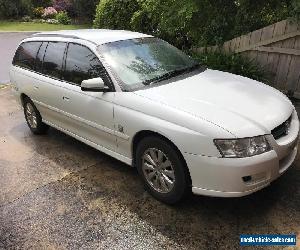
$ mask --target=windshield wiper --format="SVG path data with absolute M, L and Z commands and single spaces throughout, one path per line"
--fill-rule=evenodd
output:
M 166 73 L 162 75 L 149 80 L 146 80 L 142 82 L 144 85 L 148 85 L 166 80 L 176 76 L 180 75 L 184 73 L 190 72 L 196 69 L 200 66 L 200 64 L 196 64 L 192 66 L 180 69 L 177 69 Z

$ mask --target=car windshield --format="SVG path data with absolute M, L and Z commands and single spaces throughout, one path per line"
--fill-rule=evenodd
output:
M 130 91 L 165 80 L 172 77 L 194 70 L 199 66 L 197 62 L 181 51 L 168 43 L 157 38 L 149 37 L 144 38 L 134 39 L 114 42 L 101 45 L 98 47 L 99 51 L 114 72 L 121 81 L 123 86 L 126 90 Z

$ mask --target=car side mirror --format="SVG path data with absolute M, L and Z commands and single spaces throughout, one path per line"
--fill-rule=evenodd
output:
M 82 91 L 99 92 L 107 92 L 111 89 L 107 86 L 106 86 L 102 78 L 98 77 L 99 78 L 95 78 L 84 80 L 82 81 L 81 85 L 81 89 Z

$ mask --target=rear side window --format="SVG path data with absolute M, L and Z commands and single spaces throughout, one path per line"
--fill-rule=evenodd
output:
M 35 65 L 35 61 L 37 53 L 41 44 L 41 42 L 25 42 L 21 44 L 17 50 L 13 60 L 13 65 L 15 65 L 32 70 L 34 70 Z
M 49 42 L 44 56 L 43 67 L 43 74 L 44 74 L 57 78 L 61 78 L 63 59 L 66 46 L 66 43 L 62 42 Z
M 91 50 L 84 46 L 77 44 L 69 43 L 66 61 L 64 76 L 64 80 L 80 85 L 83 80 L 99 77 L 105 75 L 105 70 L 101 63 L 95 54 Z M 103 80 L 105 80 L 105 76 L 104 78 Z

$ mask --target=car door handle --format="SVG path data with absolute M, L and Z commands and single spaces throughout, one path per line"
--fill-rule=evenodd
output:
M 34 86 L 34 89 L 38 90 L 40 88 L 38 86 Z
M 64 98 L 62 99 L 67 101 L 71 99 L 70 98 L 65 96 L 61 97 Z

